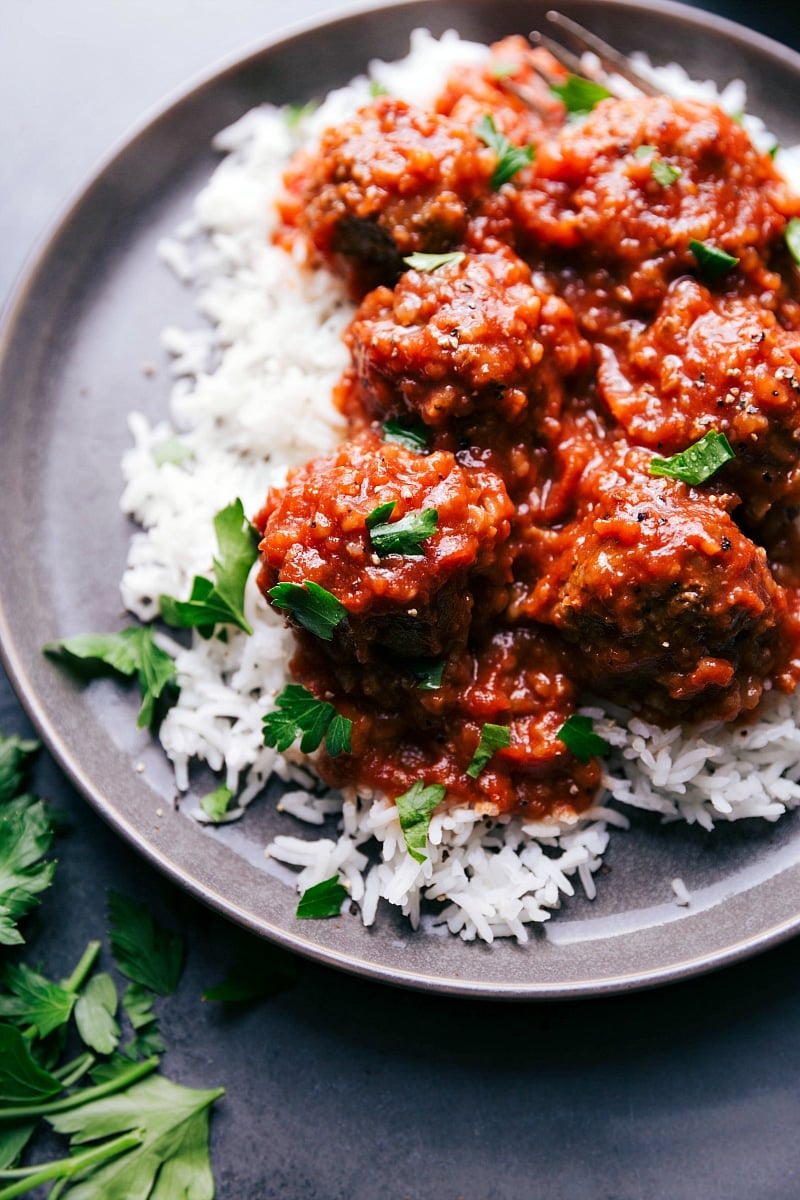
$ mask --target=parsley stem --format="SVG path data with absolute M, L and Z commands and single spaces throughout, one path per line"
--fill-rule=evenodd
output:
M 140 1145 L 144 1139 L 137 1133 L 127 1133 L 107 1143 L 67 1157 L 27 1167 L 9 1169 L 0 1171 L 0 1178 L 12 1179 L 16 1181 L 0 1191 L 0 1200 L 9 1200 L 22 1195 L 39 1185 L 54 1180 L 68 1179 L 93 1167 Z
M 11 1121 L 34 1116 L 47 1116 L 66 1111 L 122 1090 L 158 1068 L 159 1060 L 158 1056 L 153 1056 L 139 1063 L 135 1063 L 104 1084 L 82 1089 L 62 1099 L 40 1104 L 24 1105 L 0 1109 L 0 1122 Z
M 101 948 L 101 942 L 96 940 L 89 942 L 77 965 L 68 979 L 64 980 L 62 985 L 68 992 L 78 992 L 93 968 Z
M 96 1056 L 87 1051 L 51 1073 L 60 1081 L 65 1089 L 69 1087 L 85 1074 L 96 1063 Z

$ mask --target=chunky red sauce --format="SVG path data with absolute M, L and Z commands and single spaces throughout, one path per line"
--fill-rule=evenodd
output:
M 345 336 L 352 360 L 336 394 L 351 434 L 338 451 L 290 472 L 286 487 L 271 490 L 256 523 L 263 534 L 261 588 L 311 581 L 333 594 L 348 611 L 328 642 L 298 626 L 292 670 L 298 681 L 353 722 L 352 753 L 319 759 L 325 779 L 398 795 L 416 781 L 445 784 L 448 797 L 493 813 L 519 809 L 532 818 L 582 811 L 592 803 L 600 777 L 599 762 L 576 759 L 558 733 L 585 697 L 599 696 L 661 723 L 733 720 L 753 711 L 766 688 L 794 689 L 800 676 L 800 584 L 795 527 L 800 495 L 800 309 L 796 277 L 783 241 L 787 223 L 800 209 L 768 157 L 756 151 L 741 126 L 712 105 L 661 98 L 601 101 L 582 124 L 572 122 L 531 64 L 560 69 L 517 37 L 496 45 L 489 63 L 451 78 L 431 113 L 383 97 L 323 137 L 318 154 L 297 156 L 287 176 L 282 238 L 303 239 L 316 259 L 343 276 L 359 306 Z M 681 452 L 710 430 L 725 433 L 736 455 L 702 486 L 650 474 L 651 458 Z M 390 504 L 390 522 L 435 509 L 436 529 L 408 551 L 378 555 L 369 532 L 375 509 Z M 513 144 L 535 144 L 534 161 L 493 190 L 497 157 L 475 130 L 487 113 Z M 509 727 L 510 740 L 474 779 L 466 772 L 486 723 Z M 739 261 L 709 279 L 689 243 L 708 243 Z M 414 448 L 386 439 L 385 423 L 423 430 L 424 444 Z M 456 255 L 433 269 L 410 269 L 403 259 L 416 252 Z

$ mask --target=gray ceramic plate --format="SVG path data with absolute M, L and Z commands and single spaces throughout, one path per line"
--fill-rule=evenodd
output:
M 410 30 L 424 24 L 437 33 L 454 26 L 465 36 L 487 40 L 541 26 L 546 5 L 535 0 L 425 0 L 355 13 L 302 31 L 236 61 L 186 92 L 125 143 L 95 176 L 52 234 L 9 306 L 0 351 L 0 478 L 4 518 L 0 627 L 6 661 L 14 683 L 53 753 L 90 801 L 122 835 L 193 894 L 249 928 L 325 963 L 390 982 L 454 993 L 504 997 L 547 997 L 617 991 L 692 975 L 778 942 L 800 927 L 800 813 L 771 827 L 745 823 L 713 833 L 637 819 L 632 832 L 613 839 L 596 902 L 572 901 L 523 948 L 506 941 L 490 947 L 411 933 L 401 918 L 386 913 L 369 932 L 355 919 L 298 923 L 293 892 L 266 872 L 263 846 L 284 824 L 268 800 L 253 806 L 242 823 L 219 830 L 206 830 L 175 811 L 169 766 L 147 736 L 135 730 L 136 696 L 102 680 L 82 691 L 40 653 L 43 642 L 80 631 L 119 628 L 124 620 L 117 589 L 130 530 L 118 509 L 120 456 L 128 444 L 125 414 L 135 407 L 155 418 L 164 413 L 168 384 L 158 345 L 161 326 L 191 320 L 191 298 L 156 260 L 155 246 L 188 212 L 192 198 L 215 164 L 209 145 L 213 134 L 259 101 L 302 102 L 362 71 L 371 57 L 395 58 L 406 50 Z M 640 47 L 658 61 L 682 61 L 691 74 L 723 82 L 738 75 L 748 81 L 750 111 L 761 114 L 785 144 L 800 141 L 800 119 L 786 103 L 800 85 L 800 57 L 740 28 L 680 6 L 575 0 L 562 8 L 624 50 Z M 669 880 L 680 874 L 694 897 L 689 909 L 674 906 Z M 154 361 L 158 368 L 151 378 L 142 368 Z

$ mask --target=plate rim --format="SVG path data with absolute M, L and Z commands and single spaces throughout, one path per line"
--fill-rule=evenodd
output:
M 211 894 L 208 887 L 189 870 L 179 865 L 137 830 L 97 786 L 48 714 L 15 644 L 0 588 L 0 654 L 14 690 L 42 740 L 71 783 L 109 825 L 161 872 L 197 899 L 242 926 L 289 949 L 335 969 L 407 989 L 433 991 L 455 996 L 503 1000 L 546 1000 L 620 993 L 662 986 L 718 969 L 786 941 L 800 930 L 800 903 L 796 915 L 734 941 L 712 954 L 705 953 L 678 960 L 671 965 L 620 973 L 601 979 L 556 985 L 535 980 L 506 984 L 446 976 L 409 975 L 407 970 L 352 957 L 276 926 L 246 910 L 220 893 Z M 0 378 L 28 300 L 53 253 L 84 206 L 91 192 L 137 142 L 149 135 L 175 111 L 209 88 L 247 69 L 294 40 L 324 28 L 357 22 L 359 18 L 385 10 L 424 10 L 425 0 L 366 0 L 291 23 L 215 62 L 172 90 L 122 133 L 84 178 L 32 246 L 2 306 L 0 317 Z M 722 16 L 669 0 L 599 0 L 602 7 L 625 12 L 638 11 L 676 18 L 706 32 L 718 34 L 779 59 L 800 76 L 800 53 Z M 477 7 L 483 0 L 465 0 Z

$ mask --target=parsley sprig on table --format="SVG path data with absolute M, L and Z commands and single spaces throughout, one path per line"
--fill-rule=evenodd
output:
M 0 738 L 0 944 L 11 945 L 25 942 L 18 923 L 39 901 L 39 896 L 51 884 L 55 863 L 44 858 L 50 848 L 54 834 L 53 825 L 42 801 L 23 790 L 30 760 L 39 744 L 14 737 Z
M 593 81 L 571 73 L 564 83 L 551 85 L 550 91 L 561 100 L 570 116 L 579 117 L 588 115 L 600 101 L 611 97 L 611 93 L 604 86 Z
M 209 1111 L 224 1089 L 193 1089 L 176 1084 L 157 1072 L 163 1047 L 153 1006 L 155 996 L 176 990 L 183 960 L 183 943 L 174 933 L 160 928 L 142 905 L 113 892 L 108 896 L 112 954 L 118 971 L 132 981 L 120 1001 L 113 974 L 95 969 L 102 949 L 100 941 L 91 941 L 68 978 L 56 982 L 25 963 L 5 963 L 0 990 L 0 1200 L 10 1200 L 50 1183 L 49 1197 L 64 1196 L 66 1200 L 110 1200 L 134 1195 L 146 1200 L 182 1194 L 197 1200 L 212 1200 L 215 1191 L 208 1146 Z M 54 830 L 41 802 L 23 792 L 26 764 L 35 744 L 0 736 L 0 885 L 15 895 L 29 891 L 15 915 L 19 919 L 51 881 L 54 865 L 43 860 Z M 20 1158 L 42 1122 L 69 1138 L 69 1152 L 49 1161 L 21 1167 Z M 60 1062 L 69 1032 L 86 1047 L 68 1061 Z M 129 1023 L 134 1036 L 121 1052 L 122 1022 Z M 6 908 L 7 891 L 1 890 L 0 903 Z M 4 931 L 14 927 L 6 912 Z

